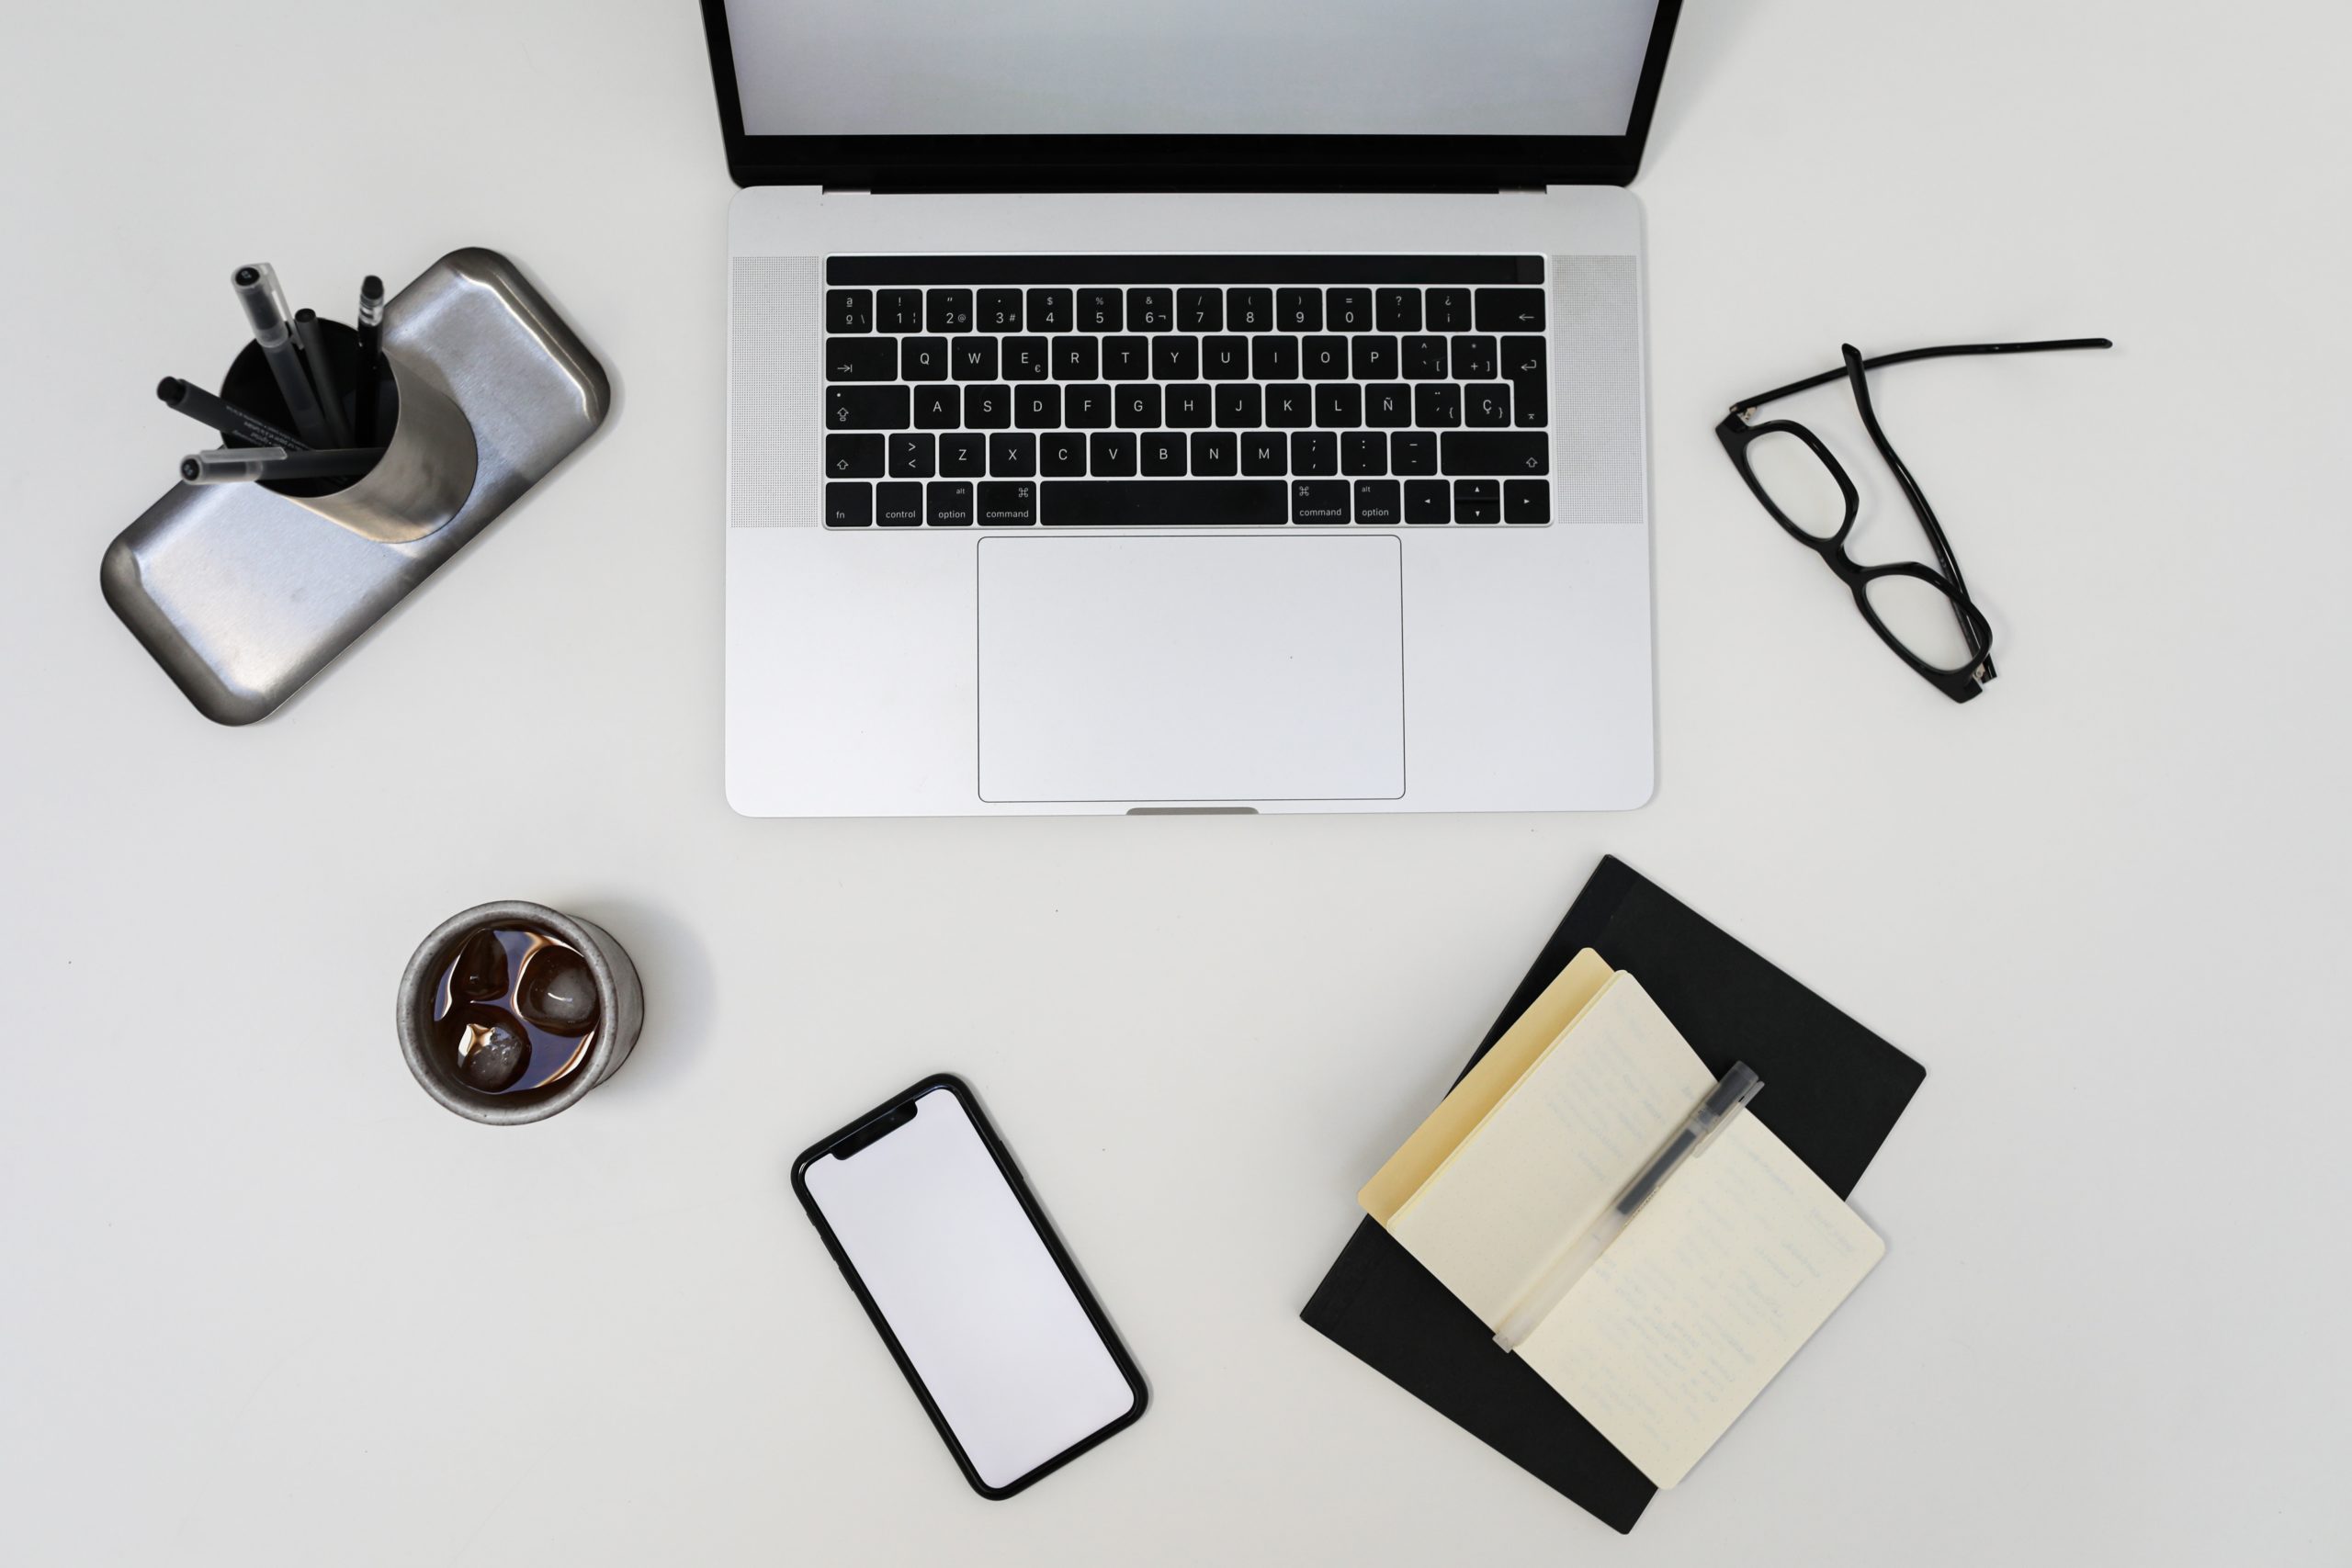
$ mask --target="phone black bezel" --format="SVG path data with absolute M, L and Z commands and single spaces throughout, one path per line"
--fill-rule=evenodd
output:
M 878 191 L 991 191 L 1487 190 L 1561 184 L 1627 185 L 1639 168 L 1682 0 L 1659 0 L 1626 129 L 1621 136 L 1417 136 L 1170 134 L 1073 135 L 747 136 L 744 126 L 724 0 L 701 0 L 729 171 L 739 186 L 793 184 Z
M 869 1111 L 801 1153 L 791 1166 L 790 1183 L 814 1227 L 973 1490 L 989 1500 L 1008 1499 L 1138 1420 L 1148 1404 L 1148 1390 L 1138 1369 L 1032 1193 L 1029 1186 L 969 1085 L 956 1074 L 934 1074 Z M 953 1094 L 969 1116 L 982 1142 L 1133 1393 L 1132 1404 L 1121 1416 L 1002 1487 L 990 1486 L 980 1476 L 824 1215 L 805 1180 L 808 1167 L 885 1116 L 939 1089 Z

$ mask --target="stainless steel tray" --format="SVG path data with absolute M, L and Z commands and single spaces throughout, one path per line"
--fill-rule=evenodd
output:
M 100 579 L 106 600 L 204 716 L 232 726 L 266 717 L 596 431 L 609 410 L 610 385 L 600 364 L 508 259 L 486 249 L 465 249 L 443 257 L 387 303 L 383 347 L 401 375 L 414 375 L 447 395 L 463 415 L 475 446 L 473 486 L 449 522 L 406 542 L 384 542 L 360 531 L 367 520 L 335 521 L 334 496 L 304 501 L 249 484 L 175 486 L 118 536 L 106 550 Z

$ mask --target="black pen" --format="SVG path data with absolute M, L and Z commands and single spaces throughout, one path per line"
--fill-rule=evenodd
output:
M 296 312 L 294 320 L 297 339 L 327 427 L 326 446 L 343 448 L 354 446 L 351 430 L 343 412 L 339 384 L 332 367 L 332 351 L 315 311 L 306 308 Z
M 157 395 L 166 405 L 222 434 L 259 445 L 296 451 L 310 449 L 310 444 L 264 420 L 181 378 L 166 377 L 158 385 Z
M 240 267 L 232 276 L 232 282 L 298 432 L 312 446 L 328 445 L 322 412 L 302 366 L 282 294 L 272 268 L 266 263 Z
M 381 278 L 370 274 L 362 280 L 356 312 L 357 353 L 356 367 L 354 435 L 363 445 L 377 439 L 378 396 L 382 369 L 379 357 L 384 294 Z
M 188 455 L 180 465 L 181 477 L 189 483 L 205 484 L 250 480 L 282 480 L 345 477 L 364 473 L 382 457 L 382 448 L 345 448 L 296 452 L 275 446 L 220 448 Z

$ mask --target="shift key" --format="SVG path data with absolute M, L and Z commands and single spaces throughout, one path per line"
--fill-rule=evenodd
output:
M 1442 473 L 1455 477 L 1522 477 L 1549 473 L 1549 438 L 1546 433 L 1492 430 L 1450 430 L 1440 432 Z

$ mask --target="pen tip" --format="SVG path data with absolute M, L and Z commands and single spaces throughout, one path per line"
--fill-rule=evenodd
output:
M 232 276 L 232 283 L 239 288 L 250 288 L 260 280 L 260 273 L 257 266 L 249 265 L 240 267 Z
M 308 324 L 317 320 L 315 310 L 310 308 L 301 308 L 295 312 L 294 320 L 299 323 Z
M 165 377 L 157 385 L 157 397 L 167 403 L 175 404 L 179 400 L 183 383 L 176 378 Z
M 183 459 L 179 467 L 181 475 L 184 480 L 193 481 L 198 477 L 199 466 L 193 457 Z

